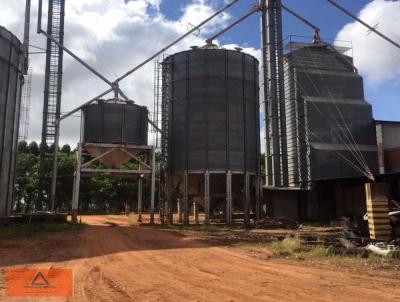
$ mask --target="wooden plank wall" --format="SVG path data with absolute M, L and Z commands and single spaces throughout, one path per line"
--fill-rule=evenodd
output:
M 374 240 L 382 240 L 386 241 L 391 239 L 391 229 L 389 217 L 388 196 L 386 183 L 368 183 L 365 185 L 366 195 L 366 199 L 368 218 L 369 230 L 370 234 L 370 238 Z

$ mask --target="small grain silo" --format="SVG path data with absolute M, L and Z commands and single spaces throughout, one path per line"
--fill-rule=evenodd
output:
M 167 200 L 183 200 L 184 224 L 189 222 L 189 206 L 190 202 L 204 207 L 206 223 L 215 209 L 225 212 L 227 221 L 231 223 L 234 208 L 242 208 L 244 212 L 244 220 L 249 220 L 250 206 L 258 216 L 259 212 L 259 187 L 260 158 L 259 93 L 259 64 L 256 58 L 240 51 L 206 47 L 202 48 L 193 47 L 192 49 L 171 55 L 163 60 L 163 74 L 162 105 L 163 119 L 162 150 L 167 163 L 166 172 L 166 188 Z M 173 210 L 172 201 L 168 209 L 170 214 Z M 169 215 L 170 221 L 173 215 Z
M 112 177 L 128 177 L 138 180 L 138 203 L 139 221 L 141 220 L 142 200 L 142 187 L 145 176 L 151 176 L 151 193 L 150 212 L 151 216 L 150 220 L 154 222 L 155 166 L 155 151 L 154 147 L 147 144 L 148 138 L 148 111 L 146 107 L 137 105 L 133 102 L 116 98 L 107 100 L 97 100 L 93 103 L 82 107 L 81 141 L 78 145 L 77 151 L 76 172 L 74 180 L 72 207 L 72 213 L 73 221 L 77 220 L 78 207 L 80 184 L 80 177 L 87 177 L 101 176 Z M 137 164 L 135 168 L 123 166 L 130 160 L 134 161 Z
M 21 88 L 23 84 L 23 77 L 24 51 L 23 46 L 19 40 L 10 32 L 0 25 L 0 217 L 10 216 L 14 193 L 15 171 L 19 122 L 21 98 Z
M 117 99 L 99 100 L 96 103 L 85 106 L 82 110 L 83 114 L 82 119 L 82 143 L 87 145 L 87 151 L 95 157 L 100 155 L 103 152 L 104 148 L 108 148 L 107 144 L 138 145 L 147 145 L 148 129 L 148 111 L 146 107 L 135 104 L 131 101 L 124 101 Z M 104 163 L 107 167 L 118 167 L 131 158 L 126 152 L 117 149 L 100 158 L 100 161 Z

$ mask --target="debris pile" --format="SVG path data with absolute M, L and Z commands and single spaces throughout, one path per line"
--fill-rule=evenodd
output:
M 258 229 L 298 229 L 299 227 L 299 223 L 295 221 L 285 217 L 267 217 L 263 219 L 256 222 L 255 223 L 255 228 Z

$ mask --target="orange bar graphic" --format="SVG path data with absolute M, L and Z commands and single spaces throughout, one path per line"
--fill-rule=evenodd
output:
M 6 280 L 7 296 L 12 297 L 72 297 L 72 269 L 48 268 L 11 268 L 6 270 Z

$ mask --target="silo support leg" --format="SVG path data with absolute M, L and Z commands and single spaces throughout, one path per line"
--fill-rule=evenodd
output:
M 188 225 L 189 223 L 189 206 L 188 193 L 188 189 L 189 183 L 188 185 L 189 180 L 189 176 L 187 172 L 188 171 L 185 171 L 184 176 L 184 187 L 183 202 L 183 206 L 184 214 L 183 221 L 184 225 Z
M 152 160 L 151 169 L 152 167 L 151 174 L 151 191 L 150 210 L 150 223 L 154 223 L 155 202 L 155 188 L 156 168 L 156 158 L 155 147 L 153 147 L 152 152 Z
M 262 191 L 262 187 L 261 183 L 262 183 L 260 176 L 257 176 L 256 183 L 256 202 L 255 200 L 256 221 L 257 221 L 265 217 L 261 217 L 261 205 Z
M 76 173 L 74 178 L 73 193 L 72 204 L 71 208 L 72 212 L 72 222 L 77 224 L 78 220 L 78 207 L 79 199 L 81 168 L 81 162 L 82 148 L 81 144 L 78 144 L 78 150 L 76 154 Z
M 172 176 L 168 174 L 166 177 L 166 193 L 164 205 L 164 215 L 168 224 L 173 224 L 172 201 L 171 194 L 172 189 L 171 186 L 172 186 L 171 181 Z
M 143 205 L 142 207 L 143 190 L 143 180 L 139 174 L 138 187 L 138 203 L 137 208 L 138 220 L 136 221 L 141 222 L 142 222 L 142 211 Z M 141 165 L 139 165 L 139 170 L 141 167 Z
M 204 189 L 204 202 L 205 220 L 205 224 L 209 224 L 210 222 L 210 175 L 208 171 L 207 170 L 204 176 L 205 181 L 204 184 L 205 188 Z
M 228 171 L 226 181 L 226 219 L 228 224 L 231 224 L 232 222 L 232 199 L 232 175 L 230 171 Z
M 246 225 L 249 224 L 250 220 L 249 218 L 250 204 L 250 175 L 247 173 L 245 173 L 244 178 L 245 176 L 244 183 L 244 190 L 245 194 L 244 203 L 244 222 Z
M 193 208 L 194 218 L 194 222 L 195 224 L 199 224 L 199 217 L 198 204 L 197 202 L 193 202 Z
M 182 203 L 182 200 L 181 199 L 177 199 L 177 209 L 178 219 L 178 223 L 182 223 L 183 221 Z

